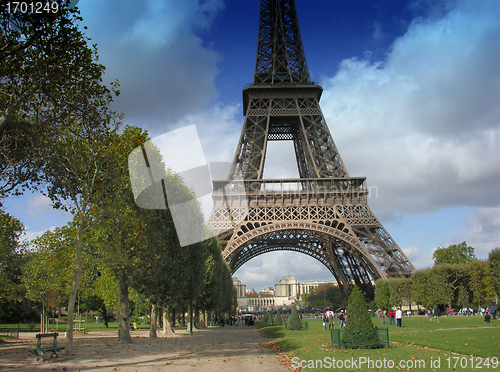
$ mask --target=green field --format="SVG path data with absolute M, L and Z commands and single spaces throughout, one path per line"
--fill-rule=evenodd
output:
M 102 322 L 98 323 L 92 322 L 87 322 L 87 330 L 90 332 L 99 332 L 116 331 L 118 328 L 118 322 L 108 322 L 108 328 L 104 328 L 104 324 Z M 40 323 L 35 324 L 0 324 L 0 329 L 18 329 L 22 332 L 40 332 Z M 56 325 L 54 324 L 50 324 L 49 331 L 66 332 L 66 323 L 60 323 Z M 141 328 L 149 329 L 149 325 L 140 325 Z
M 332 370 L 353 371 L 452 371 L 471 371 L 475 370 L 500 372 L 500 366 L 497 362 L 500 358 L 500 320 L 494 320 L 490 323 L 484 323 L 482 317 L 442 317 L 440 322 L 431 321 L 428 317 L 420 317 L 403 318 L 402 327 L 398 328 L 389 324 L 381 325 L 378 317 L 373 319 L 374 326 L 389 327 L 390 348 L 367 350 L 339 350 L 330 346 L 330 332 L 325 331 L 320 319 L 308 319 L 309 330 L 285 331 L 284 327 L 270 327 L 265 323 L 259 321 L 258 326 L 265 335 L 271 339 L 274 347 L 281 350 L 291 358 L 293 367 L 303 366 L 305 371 L 328 371 Z

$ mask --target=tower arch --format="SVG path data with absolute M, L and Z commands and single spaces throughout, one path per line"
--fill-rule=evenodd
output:
M 349 293 L 353 285 L 357 285 L 369 296 L 373 296 L 372 281 L 381 278 L 385 278 L 386 274 L 382 271 L 363 244 L 358 240 L 356 236 L 348 233 L 343 222 L 333 221 L 332 226 L 306 221 L 281 221 L 277 223 L 267 224 L 248 230 L 248 226 L 242 225 L 247 228 L 241 230 L 246 232 L 239 235 L 227 244 L 222 254 L 227 261 L 232 273 L 236 272 L 241 266 L 253 258 L 266 253 L 280 250 L 299 252 L 314 258 L 323 264 L 332 273 L 343 293 Z

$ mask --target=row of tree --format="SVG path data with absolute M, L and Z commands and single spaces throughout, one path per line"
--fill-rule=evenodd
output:
M 305 293 L 301 294 L 300 299 L 305 306 L 310 309 L 322 306 L 326 307 L 343 308 L 346 303 L 345 299 L 340 288 L 332 283 L 325 283 L 323 284 L 319 284 L 315 289 L 311 289 L 309 293 Z
M 500 248 L 496 248 L 490 252 L 487 260 L 477 260 L 474 255 L 474 249 L 463 243 L 438 249 L 434 254 L 434 267 L 415 272 L 410 278 L 386 279 L 377 280 L 375 288 L 375 301 L 378 308 L 386 309 L 415 304 L 420 307 L 432 309 L 438 306 L 453 308 L 475 307 L 479 308 L 498 301 L 500 294 Z
M 7 197 L 21 194 L 27 189 L 40 191 L 51 200 L 53 206 L 71 213 L 73 218 L 69 225 L 44 234 L 28 247 L 21 244 L 22 224 L 12 216 L 1 210 L 0 274 L 2 285 L 0 302 L 4 304 L 25 303 L 24 298 L 40 302 L 47 308 L 59 306 L 66 295 L 68 304 L 67 353 L 71 355 L 73 343 L 73 319 L 77 294 L 82 298 L 93 298 L 107 308 L 117 301 L 119 328 L 118 341 L 129 342 L 129 288 L 150 301 L 153 320 L 158 307 L 179 311 L 195 306 L 200 310 L 230 312 L 234 308 L 236 295 L 227 265 L 220 256 L 220 247 L 215 239 L 180 247 L 170 210 L 144 210 L 136 206 L 129 176 L 128 154 L 148 140 L 147 133 L 138 128 L 128 127 L 121 130 L 122 116 L 110 108 L 114 97 L 119 94 L 117 81 L 109 88 L 103 84 L 104 66 L 98 63 L 97 50 L 79 29 L 78 24 L 81 19 L 77 10 L 69 7 L 69 0 L 58 0 L 59 12 L 32 15 L 6 12 L 5 3 L 0 4 L 0 160 L 0 202 Z M 168 185 L 177 195 L 177 200 L 195 200 L 193 192 L 185 187 L 180 176 L 165 170 L 162 186 Z M 203 216 L 199 205 L 191 202 L 183 217 L 192 226 L 203 226 Z M 159 152 L 149 162 L 163 163 Z M 152 193 L 145 192 L 141 197 L 152 198 Z

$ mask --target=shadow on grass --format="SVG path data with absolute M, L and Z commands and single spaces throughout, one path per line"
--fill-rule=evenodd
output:
M 285 331 L 284 326 L 270 326 L 268 323 L 264 322 L 256 322 L 255 325 L 263 336 L 267 338 L 281 338 L 285 336 Z
M 259 321 L 255 323 L 255 325 L 263 336 L 272 340 L 267 343 L 267 346 L 276 351 L 282 352 L 289 353 L 298 349 L 298 345 L 296 340 L 290 335 L 299 336 L 301 330 L 297 331 L 286 331 L 284 326 L 272 326 L 265 322 Z

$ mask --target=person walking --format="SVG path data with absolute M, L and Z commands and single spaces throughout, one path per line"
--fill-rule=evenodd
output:
M 329 331 L 330 329 L 334 329 L 334 318 L 333 313 L 330 313 L 328 319 L 328 327 Z
M 343 311 L 342 309 L 338 317 L 339 321 L 340 328 L 343 328 L 345 320 L 345 316 L 343 312 Z
M 385 324 L 385 315 L 383 310 L 381 310 L 380 315 L 380 324 Z
M 389 319 L 390 321 L 390 325 L 394 325 L 395 323 L 395 312 L 391 309 L 388 314 Z
M 396 327 L 401 327 L 402 319 L 402 310 L 399 308 L 398 308 L 395 314 L 396 322 Z
M 439 322 L 440 312 L 440 311 L 439 307 L 436 307 L 434 311 L 434 317 L 437 322 Z

